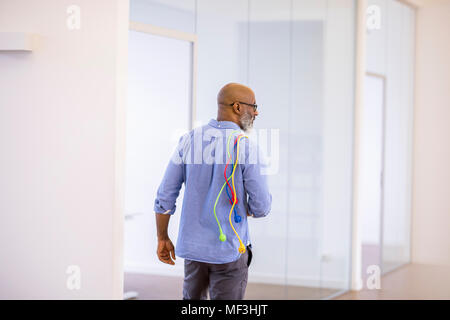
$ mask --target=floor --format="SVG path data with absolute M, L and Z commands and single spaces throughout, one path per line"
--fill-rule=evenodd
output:
M 165 300 L 178 299 L 182 299 L 182 290 L 183 278 L 171 276 L 160 276 L 144 274 L 136 274 L 126 273 L 124 279 L 125 283 L 124 286 L 125 292 L 134 291 L 139 293 L 138 299 L 147 300 L 160 299 Z M 331 289 L 294 286 L 274 285 L 255 283 L 248 283 L 246 292 L 245 299 L 250 300 L 306 300 L 325 299 L 339 293 L 339 291 Z M 373 264 L 379 264 L 379 247 L 375 245 L 363 245 L 363 271 L 366 270 L 367 266 Z M 362 273 L 365 283 L 365 271 Z
M 369 275 L 367 271 L 368 266 L 372 265 L 376 265 L 380 266 L 381 262 L 380 255 L 380 247 L 379 245 L 369 244 L 364 244 L 363 242 L 362 247 L 362 267 L 361 274 L 363 281 L 363 283 L 366 283 L 366 281 Z
M 450 266 L 436 266 L 416 264 L 408 264 L 385 274 L 381 279 L 381 288 L 370 290 L 366 288 L 358 292 L 350 291 L 334 298 L 336 300 L 387 300 L 394 299 L 407 300 L 450 299 Z M 182 299 L 182 289 L 183 279 L 179 277 L 165 276 L 158 276 L 143 274 L 125 274 L 125 291 L 138 291 L 138 299 L 145 300 L 157 299 L 162 300 Z M 337 293 L 335 290 L 300 287 L 248 283 L 245 300 L 283 300 L 323 299 Z
M 136 274 L 126 273 L 124 277 L 124 286 L 125 292 L 130 291 L 136 291 L 139 295 L 137 299 L 144 300 L 151 300 L 155 299 L 162 300 L 175 300 L 182 299 L 182 292 L 183 278 L 171 276 L 159 276 L 144 274 Z M 327 297 L 338 292 L 337 290 L 292 286 L 268 285 L 269 284 L 248 283 L 246 293 L 245 300 L 288 300 L 319 299 Z
M 395 299 L 404 300 L 427 300 L 431 299 L 442 300 L 446 300 L 450 299 L 450 266 L 437 266 L 417 264 L 408 264 L 390 272 L 381 277 L 381 288 L 372 290 L 365 288 L 360 291 L 350 291 L 335 298 L 337 300 L 391 300 Z

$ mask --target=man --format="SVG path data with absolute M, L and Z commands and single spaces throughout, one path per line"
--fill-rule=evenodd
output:
M 264 217 L 270 212 L 272 197 L 269 192 L 265 176 L 261 174 L 261 166 L 259 161 L 250 162 L 252 145 L 246 137 L 239 139 L 239 160 L 235 166 L 238 146 L 237 139 L 242 132 L 250 130 L 258 113 L 254 92 L 246 86 L 235 83 L 229 83 L 220 90 L 217 97 L 218 109 L 217 120 L 211 120 L 208 124 L 192 131 L 181 138 L 177 148 L 166 170 L 155 201 L 155 207 L 158 242 L 157 254 L 160 261 L 173 265 L 176 259 L 174 247 L 168 235 L 167 229 L 170 217 L 174 213 L 176 199 L 184 182 L 185 190 L 176 249 L 178 256 L 185 259 L 184 272 L 183 299 L 207 299 L 208 288 L 210 299 L 222 299 L 239 300 L 244 298 L 247 283 L 248 271 L 252 256 L 247 217 Z M 225 172 L 231 188 L 225 189 Z M 232 212 L 232 206 L 235 201 L 236 212 Z M 234 161 L 227 166 L 227 159 Z M 234 179 L 229 178 L 234 170 Z M 235 190 L 236 199 L 232 198 Z

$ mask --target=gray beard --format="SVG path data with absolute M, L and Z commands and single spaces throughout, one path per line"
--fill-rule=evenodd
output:
M 240 120 L 241 126 L 245 132 L 250 132 L 253 128 L 253 119 L 250 113 L 245 113 L 241 118 Z

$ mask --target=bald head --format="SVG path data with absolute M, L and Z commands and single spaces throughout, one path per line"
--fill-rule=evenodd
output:
M 217 101 L 219 108 L 223 106 L 228 106 L 234 102 L 241 101 L 253 104 L 255 103 L 255 96 L 253 91 L 248 87 L 244 85 L 237 83 L 229 83 L 221 88 L 217 96 Z
M 239 125 L 245 132 L 252 128 L 254 119 L 258 115 L 258 111 L 251 105 L 256 104 L 254 91 L 247 86 L 237 83 L 229 83 L 222 87 L 217 96 L 218 112 L 217 121 L 232 121 Z

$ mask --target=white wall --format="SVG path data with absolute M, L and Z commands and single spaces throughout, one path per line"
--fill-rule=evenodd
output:
M 0 241 L 0 299 L 7 299 L 106 299 L 122 297 L 121 216 L 121 169 L 123 152 L 123 123 L 124 93 L 124 78 L 128 21 L 128 0 L 79 0 L 75 3 L 81 8 L 81 30 L 69 30 L 66 23 L 67 9 L 74 2 L 66 0 L 2 0 L 0 4 L 0 31 L 19 31 L 36 33 L 41 36 L 37 47 L 33 53 L 0 52 Z M 66 285 L 68 276 L 65 270 L 71 265 L 79 265 L 81 273 L 81 286 L 79 290 L 69 290 Z
M 412 262 L 419 263 L 450 265 L 450 171 L 450 146 L 449 142 L 450 132 L 450 93 L 449 89 L 450 77 L 450 42 L 448 38 L 448 30 L 450 30 L 450 0 L 437 2 L 435 6 L 420 8 L 417 13 L 416 94 L 414 133 L 413 209 L 412 228 Z

